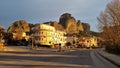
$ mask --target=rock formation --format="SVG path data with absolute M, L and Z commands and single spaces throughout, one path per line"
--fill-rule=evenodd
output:
M 46 22 L 43 24 L 47 24 L 52 26 L 55 27 L 56 30 L 65 31 L 69 34 L 72 34 L 81 32 L 81 31 L 89 33 L 90 31 L 90 25 L 88 23 L 84 23 L 79 20 L 77 22 L 76 20 L 71 14 L 67 13 L 66 13 L 62 15 L 61 14 L 59 21 L 59 23 L 55 21 Z M 18 32 L 16 33 L 23 32 L 31 32 L 32 34 L 32 32 L 31 28 L 34 27 L 34 24 L 29 24 L 24 20 L 20 20 L 18 21 L 17 21 L 12 24 L 11 25 L 8 29 L 8 32 Z
M 63 26 L 67 33 L 71 34 L 80 32 L 81 31 L 89 32 L 90 30 L 90 25 L 87 23 L 83 23 L 79 20 L 76 22 L 75 18 L 70 14 L 68 13 L 66 13 L 62 15 L 61 16 L 59 20 L 59 24 L 61 24 Z
M 58 24 L 58 22 L 54 21 L 49 21 L 51 22 L 46 22 L 43 24 L 47 24 L 54 27 L 55 27 L 56 30 L 64 31 L 64 29 L 62 25 Z
M 84 31 L 83 25 L 80 20 L 78 20 L 77 25 L 77 32 Z
M 90 25 L 87 23 L 82 23 L 84 31 L 85 32 L 90 32 Z
M 59 24 L 61 24 L 63 26 L 67 33 L 77 33 L 77 28 L 76 21 L 74 17 L 72 17 L 72 15 L 68 13 L 66 13 L 62 15 L 61 16 L 59 20 Z
M 29 32 L 30 30 L 29 24 L 24 20 L 20 20 L 18 21 L 17 21 L 11 24 L 12 25 L 8 28 L 8 32 L 15 32 L 19 33 L 24 32 Z

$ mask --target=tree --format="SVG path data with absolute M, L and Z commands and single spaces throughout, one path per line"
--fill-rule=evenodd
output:
M 8 32 L 4 33 L 4 35 L 3 39 L 4 39 L 6 44 L 11 43 L 12 43 L 13 39 L 12 36 L 13 38 L 13 34 L 11 33 L 6 33 Z
M 109 44 L 108 49 L 110 48 L 112 50 L 117 50 L 117 52 L 120 52 L 120 1 L 118 0 L 115 0 L 111 1 L 111 2 L 107 4 L 105 11 L 102 12 L 98 18 L 99 23 L 98 21 L 99 25 L 99 29 L 102 30 L 101 36 L 107 43 L 108 46 Z
M 0 26 L 0 42 L 2 40 L 5 34 L 5 32 L 6 32 L 4 27 L 2 26 Z
M 5 28 L 2 26 L 0 26 L 0 33 L 5 33 Z

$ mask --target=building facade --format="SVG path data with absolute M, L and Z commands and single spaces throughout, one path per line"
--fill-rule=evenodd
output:
M 34 30 L 32 37 L 33 35 L 34 42 L 35 44 L 42 45 L 46 45 L 52 47 L 54 47 L 55 44 L 61 44 L 63 47 L 66 42 L 65 38 L 66 39 L 65 35 L 64 37 L 65 32 L 59 31 L 57 31 L 54 27 L 44 24 L 38 24 L 34 26 L 36 27 L 33 28 L 33 32 Z
M 97 37 L 84 37 L 82 38 L 81 38 L 78 40 L 80 45 L 83 47 L 90 47 L 88 48 L 93 47 L 98 47 L 98 43 L 97 40 L 98 42 Z

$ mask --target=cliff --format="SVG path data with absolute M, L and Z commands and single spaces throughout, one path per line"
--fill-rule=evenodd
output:
M 77 25 L 77 32 L 80 32 L 85 30 L 85 28 L 83 28 L 83 25 L 80 20 L 78 20 Z
M 43 24 L 47 24 L 54 27 L 55 27 L 56 30 L 64 31 L 64 29 L 62 25 L 58 24 L 58 22 L 54 21 L 49 21 L 51 22 L 46 22 Z
M 89 33 L 90 31 L 90 25 L 88 23 L 84 23 L 79 20 L 77 22 L 76 19 L 69 13 L 64 13 L 66 14 L 62 14 L 59 19 L 59 22 L 54 21 L 46 22 L 43 24 L 47 24 L 51 26 L 55 27 L 56 30 L 65 31 L 69 34 L 74 34 L 84 31 L 82 32 L 86 32 Z M 31 28 L 34 27 L 34 24 L 29 24 L 24 20 L 20 20 L 18 21 L 17 21 L 12 24 L 11 25 L 8 29 L 8 32 L 18 32 L 16 33 L 25 32 L 31 32 L 32 34 L 32 32 Z
M 82 23 L 80 20 L 76 21 L 76 20 L 71 14 L 67 13 L 66 13 L 62 15 L 61 15 L 59 20 L 59 24 L 61 24 L 64 28 L 66 32 L 70 34 L 77 33 L 81 31 L 89 32 L 90 30 L 90 25 L 87 23 Z
M 62 15 L 61 16 L 59 20 L 59 24 L 61 24 L 64 28 L 66 31 L 66 32 L 71 34 L 72 33 L 77 33 L 77 27 L 75 18 L 70 14 L 68 13 L 66 13 Z
M 86 32 L 90 32 L 90 25 L 87 23 L 82 23 L 82 25 L 85 33 Z
M 28 23 L 24 20 L 18 20 L 20 21 L 16 21 L 13 23 L 11 25 L 8 29 L 7 31 L 10 32 L 15 32 L 19 33 L 24 32 L 30 32 L 30 28 Z

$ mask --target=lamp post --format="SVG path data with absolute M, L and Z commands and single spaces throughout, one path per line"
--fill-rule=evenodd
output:
M 34 42 L 33 33 L 31 36 L 31 49 L 34 49 Z
M 34 49 L 34 41 L 32 36 L 32 49 Z

